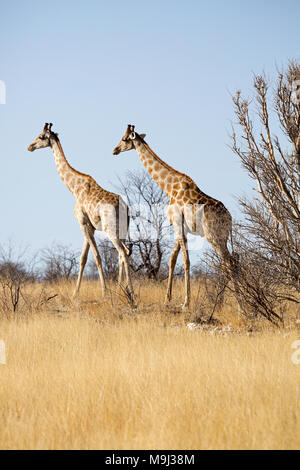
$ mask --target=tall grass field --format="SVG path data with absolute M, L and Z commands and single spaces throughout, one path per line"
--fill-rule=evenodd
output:
M 287 316 L 285 327 L 278 329 L 264 322 L 257 322 L 255 327 L 239 315 L 233 299 L 226 299 L 222 308 L 216 315 L 219 323 L 203 327 L 197 318 L 197 305 L 199 298 L 196 281 L 192 285 L 194 294 L 191 311 L 183 313 L 178 305 L 183 298 L 183 284 L 179 279 L 175 284 L 174 301 L 168 309 L 163 305 L 165 284 L 142 283 L 137 286 L 137 305 L 133 309 L 122 295 L 117 293 L 114 285 L 110 284 L 110 294 L 102 301 L 98 282 L 85 280 L 78 299 L 72 299 L 73 284 L 64 282 L 48 286 L 38 284 L 30 285 L 16 313 L 2 311 L 0 317 L 0 338 L 5 342 L 6 364 L 0 364 L 0 449 L 283 449 L 298 449 L 300 444 L 300 364 L 292 360 L 295 351 L 291 346 L 299 337 L 296 309 Z

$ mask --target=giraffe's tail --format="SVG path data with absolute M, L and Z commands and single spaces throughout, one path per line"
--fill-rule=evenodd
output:
M 234 251 L 233 236 L 232 229 L 231 227 L 230 233 L 231 251 L 230 260 L 231 266 L 234 270 L 237 274 L 239 269 L 240 263 L 240 257 L 238 253 Z
M 231 254 L 227 248 L 225 255 L 223 259 L 228 270 L 228 274 L 233 284 L 235 295 L 238 304 L 239 312 L 246 314 L 247 312 L 247 306 L 243 297 L 241 289 L 241 268 L 240 257 L 238 253 L 234 251 L 232 228 L 230 232 L 231 250 Z

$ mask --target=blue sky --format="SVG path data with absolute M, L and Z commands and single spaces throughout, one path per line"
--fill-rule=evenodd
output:
M 0 226 L 0 244 L 12 237 L 17 244 L 30 245 L 32 249 L 40 249 L 55 241 L 81 248 L 82 234 L 73 214 L 74 198 L 59 178 L 50 149 L 28 153 L 27 147 L 41 130 L 44 122 L 53 122 L 67 157 L 73 167 L 93 176 L 103 188 L 114 190 L 113 183 L 128 170 L 140 169 L 142 165 L 134 151 L 114 157 L 112 150 L 123 134 L 127 123 L 135 124 L 137 132 L 146 132 L 148 144 L 167 162 L 180 171 L 189 174 L 203 191 L 223 201 L 236 218 L 240 214 L 234 196 L 251 191 L 251 183 L 227 144 L 233 113 L 231 94 L 239 87 L 248 98 L 252 96 L 252 74 L 264 70 L 272 79 L 276 72 L 276 66 L 285 66 L 290 58 L 299 59 L 299 24 L 300 4 L 297 0 L 208 1 L 92 1 L 10 1 L 0 2 L 0 79 L 6 83 L 6 105 L 0 105 L 0 133 L 2 222 Z

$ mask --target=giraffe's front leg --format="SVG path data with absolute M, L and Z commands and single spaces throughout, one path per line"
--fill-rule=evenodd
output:
M 189 256 L 187 251 L 186 246 L 185 224 L 183 214 L 182 207 L 176 204 L 172 204 L 174 205 L 170 205 L 167 211 L 167 216 L 170 221 L 173 225 L 176 236 L 176 241 L 171 254 L 169 262 L 169 274 L 167 291 L 165 303 L 167 303 L 171 300 L 173 279 L 174 271 L 177 259 L 180 250 L 181 248 L 184 267 L 185 275 L 185 299 L 184 303 L 182 307 L 187 308 L 190 302 L 190 278 L 189 273 L 190 265 Z
M 80 260 L 80 269 L 76 285 L 73 295 L 74 298 L 78 293 L 80 288 L 83 273 L 87 260 L 89 249 L 90 246 L 88 241 L 85 237 Z
M 104 277 L 101 258 L 98 250 L 94 236 L 94 232 L 95 230 L 86 224 L 82 226 L 82 229 L 87 240 L 92 250 L 98 270 L 99 275 L 101 284 L 102 294 L 103 298 L 105 295 L 106 287 Z

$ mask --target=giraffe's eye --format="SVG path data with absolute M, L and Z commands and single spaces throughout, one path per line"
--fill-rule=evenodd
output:
M 40 139 L 43 140 L 45 139 L 45 136 L 40 136 Z

